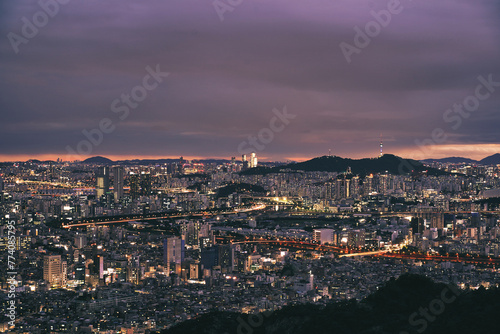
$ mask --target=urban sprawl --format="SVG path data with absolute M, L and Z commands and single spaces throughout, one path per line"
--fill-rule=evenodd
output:
M 388 173 L 356 175 L 348 168 L 342 172 L 283 170 L 273 173 L 244 173 L 259 166 L 256 154 L 247 159 L 222 161 L 188 161 L 181 158 L 171 162 L 155 163 L 132 161 L 121 163 L 105 163 L 95 160 L 76 162 L 48 162 L 34 161 L 0 164 L 0 199 L 1 301 L 0 330 L 16 333 L 154 333 L 213 310 L 253 313 L 304 303 L 325 304 L 332 301 L 364 298 L 389 279 L 407 273 L 426 275 L 437 282 L 454 283 L 463 289 L 498 286 L 500 279 L 500 199 L 500 166 L 494 165 L 433 163 L 427 166 L 447 172 L 438 177 L 423 172 L 396 175 Z

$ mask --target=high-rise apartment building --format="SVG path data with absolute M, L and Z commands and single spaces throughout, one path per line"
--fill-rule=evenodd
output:
M 97 173 L 96 178 L 96 184 L 97 198 L 99 199 L 105 194 L 109 192 L 109 167 L 100 167 Z
M 123 167 L 119 166 L 114 166 L 112 170 L 113 172 L 114 183 L 113 188 L 114 199 L 117 203 L 123 196 L 124 192 L 124 171 Z
M 251 152 L 250 167 L 250 168 L 254 168 L 258 166 L 258 159 L 255 152 L 253 152 L 252 154 Z
M 349 198 L 350 194 L 350 179 L 348 179 L 344 177 L 345 178 L 338 178 L 336 181 L 336 185 L 335 190 L 336 194 L 335 198 L 339 200 L 341 199 L 345 199 Z
M 242 165 L 243 163 L 242 169 L 244 170 L 248 169 L 249 165 L 249 163 L 247 159 L 247 155 L 245 154 L 243 154 L 242 157 Z
M 203 249 L 202 248 L 201 255 L 201 263 L 205 269 L 212 269 L 219 265 L 223 272 L 230 272 L 234 270 L 235 264 L 235 249 L 230 245 L 215 245 L 215 246 Z
M 141 194 L 146 196 L 151 195 L 152 191 L 152 179 L 151 174 L 147 173 L 143 173 L 142 175 L 141 173 L 141 179 L 140 183 L 141 189 Z
M 133 199 L 135 199 L 139 197 L 140 193 L 140 182 L 139 175 L 135 174 L 131 174 L 129 179 L 130 191 L 130 197 Z

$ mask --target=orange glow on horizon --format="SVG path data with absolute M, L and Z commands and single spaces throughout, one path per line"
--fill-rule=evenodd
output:
M 33 155 L 23 154 L 18 155 L 0 155 L 0 162 L 23 162 L 29 160 L 38 160 L 43 161 L 50 160 L 55 161 L 59 158 L 64 161 L 68 161 L 66 155 L 49 154 Z M 133 160 L 137 159 L 141 160 L 146 159 L 179 159 L 181 156 L 156 156 L 124 155 L 92 155 L 90 156 L 84 156 L 79 160 L 81 161 L 85 160 L 89 158 L 97 156 L 101 156 L 109 159 L 114 161 L 123 160 Z M 182 156 L 186 160 L 213 159 L 221 159 L 230 160 L 232 157 L 206 157 L 186 156 Z
M 429 159 L 430 158 L 437 159 L 451 157 L 461 157 L 479 160 L 500 152 L 500 144 L 450 144 L 446 145 L 436 145 L 417 147 L 407 149 L 403 149 L 394 154 L 407 158 L 417 160 Z
M 55 161 L 59 158 L 64 161 L 68 161 L 65 155 L 49 154 L 33 155 L 21 154 L 19 155 L 0 155 L 0 162 L 23 162 L 29 160 L 35 160 L 46 161 L 50 160 Z M 181 156 L 158 156 L 122 155 L 108 155 L 104 154 L 102 155 L 98 155 L 84 156 L 79 160 L 82 161 L 92 157 L 101 156 L 114 161 L 124 160 L 147 159 L 179 159 Z M 295 161 L 300 162 L 309 160 L 318 157 L 316 156 L 305 156 L 285 157 L 281 159 L 274 158 L 270 156 L 258 156 L 260 162 L 289 161 Z M 186 160 L 220 159 L 223 160 L 231 160 L 231 156 L 216 157 L 182 156 Z M 236 155 L 236 161 L 241 161 L 241 157 Z
M 434 158 L 443 158 L 457 156 L 479 160 L 496 153 L 500 153 L 500 144 L 473 144 L 455 145 L 451 144 L 449 145 L 438 145 L 418 147 L 404 148 L 391 152 L 386 152 L 386 154 L 393 154 L 405 158 L 419 160 Z M 0 155 L 0 162 L 23 162 L 32 159 L 44 161 L 49 160 L 56 161 L 59 157 L 64 161 L 68 161 L 68 156 L 65 154 L 60 155 L 56 154 L 33 154 L 35 155 L 24 154 Z M 308 160 L 328 154 L 294 155 L 279 155 L 276 157 L 257 152 L 257 156 L 261 162 L 287 161 L 295 161 L 300 162 Z M 179 159 L 180 155 L 173 156 L 171 155 L 164 156 L 160 155 L 112 155 L 102 154 L 100 155 L 114 161 L 121 160 L 148 159 Z M 359 152 L 350 152 L 347 154 L 332 152 L 332 155 L 339 156 L 343 158 L 359 159 L 366 158 L 378 158 L 378 151 Z M 225 156 L 211 156 L 207 157 L 193 156 L 182 156 L 186 160 L 217 159 L 230 160 L 232 156 L 235 156 L 237 161 L 241 161 L 241 156 L 236 154 Z M 90 157 L 99 156 L 99 155 L 81 156 L 80 160 L 82 161 Z

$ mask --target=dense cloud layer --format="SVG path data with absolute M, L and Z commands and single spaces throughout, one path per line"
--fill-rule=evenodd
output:
M 65 158 L 68 145 L 74 149 L 85 138 L 81 131 L 97 128 L 102 118 L 109 118 L 117 129 L 103 136 L 102 144 L 94 146 L 90 155 L 129 156 L 200 156 L 223 157 L 237 156 L 240 143 L 269 125 L 274 108 L 282 109 L 286 104 L 288 112 L 297 115 L 258 155 L 272 159 L 301 158 L 326 154 L 330 148 L 335 155 L 353 157 L 376 156 L 381 132 L 386 152 L 410 156 L 416 151 L 432 157 L 455 155 L 457 150 L 475 159 L 499 150 L 500 86 L 493 92 L 457 127 L 458 121 L 443 121 L 444 111 L 474 94 L 480 74 L 500 82 L 500 9 L 496 1 L 443 0 L 439 1 L 403 0 L 387 26 L 347 62 L 339 46 L 343 41 L 354 46 L 355 26 L 362 28 L 375 18 L 369 12 L 386 9 L 392 0 L 329 0 L 266 0 L 220 1 L 237 5 L 220 18 L 211 1 L 191 0 L 107 0 L 68 0 L 37 34 L 15 52 L 8 36 L 12 32 L 22 37 L 23 16 L 33 22 L 33 15 L 42 9 L 37 1 L 17 0 L 0 3 L 1 62 L 0 67 L 0 156 L 51 154 Z M 148 66 L 154 69 L 157 65 L 169 75 L 123 120 L 110 108 L 113 101 L 142 83 Z M 447 139 L 430 141 L 435 128 L 443 128 Z M 440 145 L 435 150 L 418 148 L 414 141 Z

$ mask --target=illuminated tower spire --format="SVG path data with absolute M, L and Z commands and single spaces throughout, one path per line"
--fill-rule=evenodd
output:
M 379 157 L 382 157 L 383 155 L 383 148 L 382 133 L 380 136 L 380 153 Z

